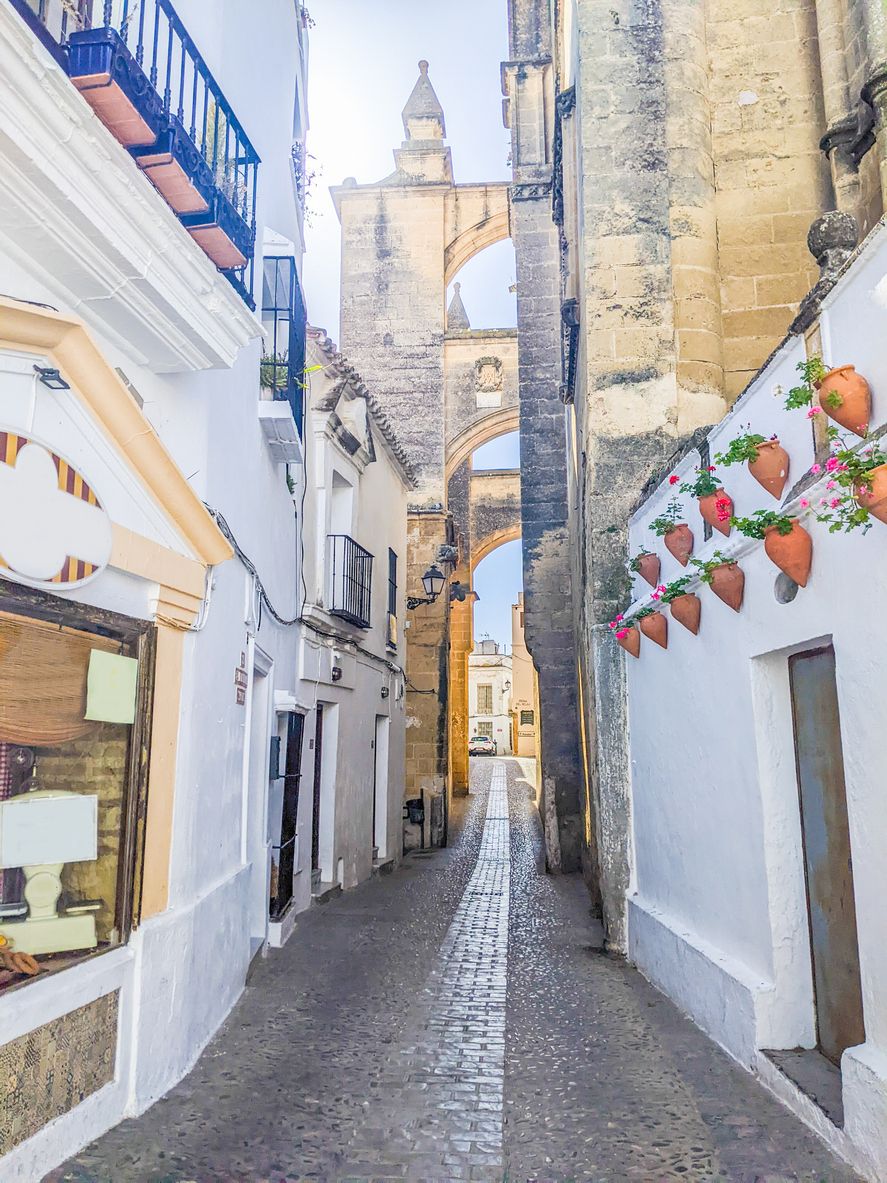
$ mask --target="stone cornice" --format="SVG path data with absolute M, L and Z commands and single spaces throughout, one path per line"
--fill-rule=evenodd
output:
M 408 487 L 415 488 L 417 483 L 415 471 L 386 414 L 357 371 L 337 349 L 335 344 L 321 329 L 309 328 L 308 337 L 323 362 L 324 376 L 332 381 L 338 403 L 338 395 L 342 393 L 364 399 L 373 424 L 377 428 Z M 326 405 L 329 400 L 324 400 L 323 409 L 335 409 Z
M 5 112 L 0 141 L 0 199 L 13 234 L 3 237 L 6 250 L 51 293 L 55 302 L 72 308 L 103 334 L 158 373 L 233 366 L 242 347 L 263 334 L 261 325 L 181 224 L 126 151 L 102 125 L 53 58 L 10 4 L 0 4 L 0 108 Z

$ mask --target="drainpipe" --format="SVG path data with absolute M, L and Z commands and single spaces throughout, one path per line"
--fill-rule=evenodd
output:
M 876 144 L 882 196 L 882 208 L 887 211 L 887 6 L 883 0 L 861 0 L 861 11 L 867 63 L 866 80 L 861 97 L 874 110 Z
M 830 163 L 836 207 L 839 211 L 856 215 L 860 191 L 858 166 L 850 148 L 857 135 L 857 119 L 851 99 L 844 33 L 842 0 L 818 0 L 815 6 L 824 107 L 827 130 L 820 144 Z

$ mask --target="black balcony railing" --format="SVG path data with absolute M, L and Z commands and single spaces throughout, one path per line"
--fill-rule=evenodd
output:
M 71 79 L 102 120 L 131 153 L 180 218 L 185 227 L 252 306 L 257 180 L 259 157 L 170 0 L 13 0 L 15 6 L 66 66 Z
M 262 362 L 261 385 L 271 391 L 271 397 L 276 400 L 289 402 L 301 437 L 303 429 L 304 399 L 307 380 L 305 369 L 306 337 L 306 312 L 294 256 L 266 256 L 264 260 L 262 307 L 262 319 L 268 334 L 268 340 Z
M 373 556 L 347 535 L 329 535 L 328 540 L 329 549 L 330 593 L 329 612 L 365 629 L 371 627 L 371 601 Z

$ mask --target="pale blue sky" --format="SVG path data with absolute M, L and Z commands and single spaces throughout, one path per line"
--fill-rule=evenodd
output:
M 444 5 L 421 0 L 307 0 L 315 26 L 310 32 L 308 149 L 318 173 L 311 196 L 304 278 L 309 320 L 339 340 L 339 227 L 328 189 L 352 175 L 361 183 L 376 182 L 394 171 L 393 150 L 404 139 L 401 112 L 417 78 L 419 59 L 430 61 L 429 75 L 443 107 L 457 183 L 509 179 L 509 134 L 503 126 L 499 63 L 508 57 L 506 0 L 450 0 Z M 458 276 L 472 327 L 512 327 L 515 323 L 515 298 L 508 288 L 516 282 L 513 251 L 510 241 L 489 249 L 470 262 Z M 482 597 L 475 614 L 475 635 L 487 633 L 510 646 L 510 606 L 521 586 L 519 544 L 494 551 L 476 570 L 477 588 Z M 505 444 L 503 467 L 513 465 Z

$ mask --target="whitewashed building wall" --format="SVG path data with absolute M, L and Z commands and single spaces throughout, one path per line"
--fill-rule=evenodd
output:
M 782 508 L 799 517 L 814 539 L 810 582 L 788 603 L 776 596 L 778 572 L 759 543 L 735 534 L 703 542 L 703 524 L 692 498 L 683 496 L 684 516 L 696 536 L 696 555 L 704 559 L 717 549 L 738 559 L 745 576 L 745 600 L 738 614 L 701 586 L 702 618 L 698 637 L 670 619 L 667 651 L 644 638 L 639 661 L 627 656 L 634 867 L 628 903 L 630 956 L 648 977 L 872 1180 L 887 1178 L 887 921 L 883 898 L 887 857 L 887 796 L 884 792 L 887 635 L 880 590 L 887 585 L 887 527 L 875 521 L 869 533 L 833 534 L 800 505 L 802 498 L 818 503 L 825 476 L 796 487 L 814 463 L 814 430 L 803 410 L 784 410 L 784 392 L 798 384 L 797 363 L 806 357 L 804 337 L 788 338 L 723 421 L 707 435 L 712 457 L 745 429 L 767 437 L 777 432 L 792 461 Z M 788 664 L 791 655 L 829 644 L 834 647 L 852 857 L 866 1041 L 845 1051 L 840 1064 L 845 1122 L 840 1129 L 763 1054 L 764 1049 L 814 1048 L 817 1043 L 809 930 Z M 807 350 L 834 366 L 853 363 L 873 389 L 872 433 L 882 431 L 887 419 L 887 232 L 883 225 L 869 239 L 821 306 L 820 344 L 811 328 Z M 686 574 L 648 527 L 675 493 L 666 473 L 630 520 L 631 555 L 649 547 L 661 555 L 663 584 Z M 779 506 L 740 465 L 717 470 L 740 515 Z M 700 454 L 692 449 L 670 472 L 690 477 Z M 650 602 L 650 588 L 635 576 L 636 608 Z

